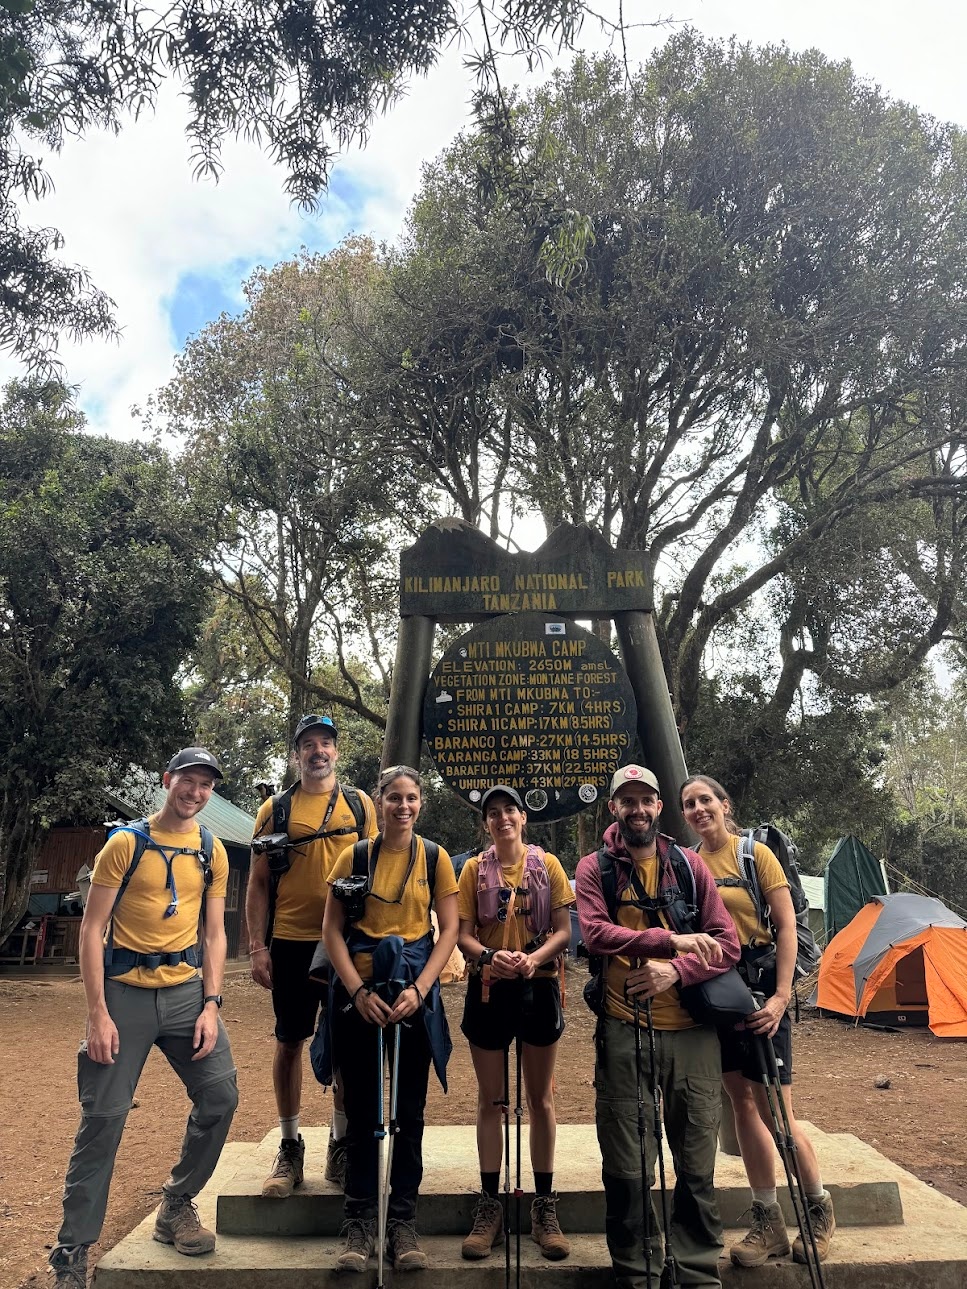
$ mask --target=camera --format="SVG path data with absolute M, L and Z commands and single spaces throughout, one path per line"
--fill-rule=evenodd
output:
M 331 883 L 330 891 L 344 906 L 345 920 L 350 923 L 356 922 L 362 918 L 365 907 L 365 901 L 370 892 L 369 887 L 369 878 L 365 875 L 351 875 L 346 877 L 337 879 Z
M 291 863 L 289 854 L 290 840 L 287 833 L 273 833 L 254 838 L 251 843 L 252 850 L 257 854 L 266 854 L 269 869 L 272 874 L 281 875 L 289 871 Z

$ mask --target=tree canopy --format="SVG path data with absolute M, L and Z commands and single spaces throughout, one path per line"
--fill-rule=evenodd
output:
M 63 386 L 14 384 L 7 387 L 0 409 L 0 452 L 4 465 L 0 481 L 0 743 L 6 749 L 0 771 L 0 941 L 7 936 L 26 905 L 30 876 L 45 826 L 57 821 L 102 822 L 102 790 L 121 781 L 130 763 L 160 766 L 185 734 L 183 698 L 175 677 L 193 642 L 207 595 L 200 559 L 206 537 L 169 458 L 157 449 L 88 435 Z
M 23 228 L 17 201 L 39 195 L 49 187 L 42 154 L 58 150 L 67 135 L 82 135 L 93 126 L 118 131 L 126 119 L 153 109 L 162 86 L 170 79 L 181 89 L 189 108 L 188 132 L 196 174 L 218 175 L 222 142 L 229 137 L 254 139 L 284 170 L 286 191 L 302 205 L 312 205 L 326 185 L 336 154 L 354 143 L 364 143 L 373 119 L 397 100 L 410 76 L 427 71 L 450 41 L 471 29 L 482 34 L 483 49 L 467 56 L 484 75 L 494 66 L 490 46 L 504 41 L 535 58 L 546 39 L 558 46 L 572 41 L 584 10 L 584 0 L 479 0 L 465 5 L 454 0 L 373 0 L 349 4 L 336 0 L 215 0 L 205 5 L 183 0 L 161 7 L 109 0 L 7 0 L 0 28 L 0 317 L 0 345 L 29 360 L 47 355 L 62 328 L 78 334 L 109 334 L 114 328 L 110 299 L 91 285 L 85 272 L 55 259 L 61 243 L 56 230 Z

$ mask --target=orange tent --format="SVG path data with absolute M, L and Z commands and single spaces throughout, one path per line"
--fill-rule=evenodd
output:
M 937 1036 L 967 1038 L 967 923 L 936 899 L 901 893 L 876 897 L 864 906 L 847 926 L 833 938 L 822 956 L 816 1002 L 821 1010 L 883 1024 L 928 1025 Z

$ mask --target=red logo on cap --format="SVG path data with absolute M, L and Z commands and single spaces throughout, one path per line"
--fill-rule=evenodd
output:
M 632 766 L 626 769 L 625 774 L 627 778 L 635 778 L 642 777 L 642 771 L 636 767 Z

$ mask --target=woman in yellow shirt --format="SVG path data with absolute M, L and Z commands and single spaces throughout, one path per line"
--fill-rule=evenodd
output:
M 722 900 L 736 925 L 743 954 L 739 967 L 753 988 L 765 995 L 762 1008 L 744 1023 L 747 1033 L 771 1039 L 777 1060 L 784 1099 L 793 1132 L 819 1258 L 824 1259 L 836 1225 L 831 1200 L 823 1186 L 816 1151 L 793 1115 L 791 1023 L 788 1014 L 798 944 L 794 909 L 785 874 L 772 850 L 757 842 L 753 849 L 758 884 L 769 911 L 769 920 L 760 920 L 756 902 L 743 880 L 740 862 L 740 833 L 729 796 L 721 784 L 709 776 L 697 775 L 688 778 L 680 791 L 684 820 L 702 840 L 698 850 L 716 881 Z M 731 1262 L 740 1267 L 758 1266 L 791 1252 L 784 1219 L 777 1200 L 774 1141 L 771 1132 L 772 1122 L 753 1039 L 738 1031 L 721 1031 L 723 1082 L 732 1105 L 737 1140 L 752 1190 L 752 1227 L 744 1239 L 730 1248 Z M 750 976 L 749 965 L 773 945 L 772 923 L 776 930 L 773 966 Z M 792 1250 L 795 1261 L 805 1263 L 808 1257 L 798 1236 Z
M 459 947 L 474 969 L 468 984 L 462 1031 L 468 1039 L 478 1084 L 477 1136 L 481 1186 L 472 1229 L 461 1247 L 464 1258 L 485 1259 L 502 1235 L 504 1219 L 497 1194 L 502 1156 L 501 1106 L 508 1097 L 507 1056 L 511 1042 L 519 1043 L 530 1130 L 530 1151 L 536 1194 L 531 1210 L 532 1237 L 547 1259 L 565 1258 L 571 1250 L 558 1222 L 553 1184 L 555 1126 L 553 1091 L 556 1045 L 565 1028 L 556 969 L 570 938 L 569 906 L 575 899 L 559 859 L 525 842 L 526 813 L 516 790 L 499 784 L 484 792 L 481 801 L 483 823 L 492 845 L 463 866 L 459 888 Z
M 376 793 L 383 828 L 375 839 L 344 850 L 331 869 L 323 926 L 325 943 L 337 981 L 331 1006 L 333 1058 L 341 1073 L 348 1123 L 344 1247 L 337 1261 L 340 1270 L 363 1272 L 376 1244 L 378 1208 L 378 1153 L 375 1134 L 381 1090 L 376 1073 L 379 1031 L 393 1029 L 399 1040 L 397 1115 L 388 1206 L 387 1250 L 396 1271 L 425 1269 L 427 1258 L 418 1245 L 415 1223 L 418 1192 L 422 1176 L 423 1117 L 431 1062 L 446 1089 L 446 1064 L 451 1048 L 438 980 L 458 938 L 457 886 L 448 852 L 416 835 L 414 829 L 423 800 L 420 773 L 407 766 L 395 766 L 381 772 Z M 435 943 L 430 918 L 431 903 L 437 913 L 439 936 Z

